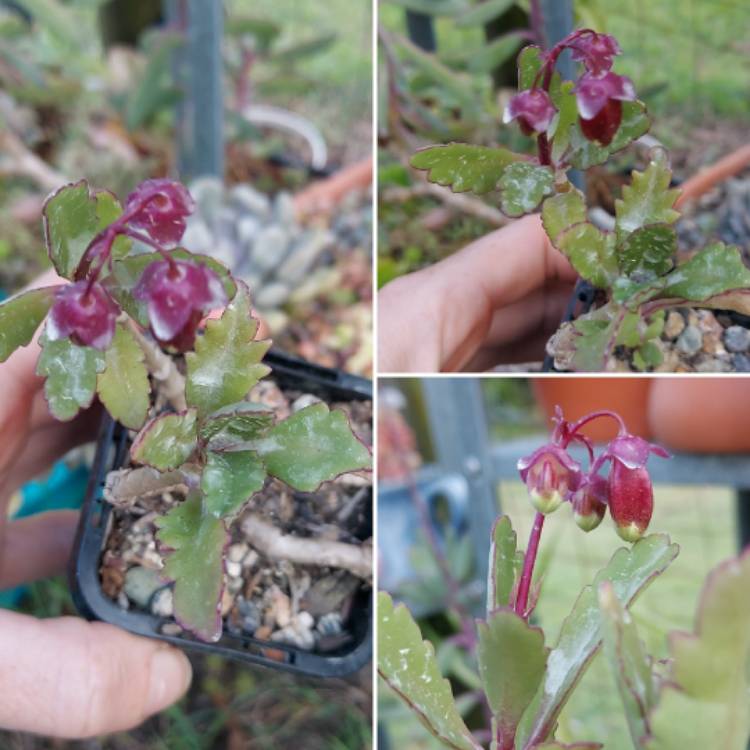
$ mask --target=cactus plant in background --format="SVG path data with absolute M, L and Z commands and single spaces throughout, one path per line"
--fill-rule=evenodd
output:
M 92 191 L 85 181 L 67 185 L 48 198 L 43 213 L 48 254 L 59 276 L 71 281 L 20 293 L 0 305 L 0 361 L 4 361 L 19 347 L 29 344 L 44 320 L 37 373 L 45 378 L 45 394 L 53 416 L 68 421 L 98 398 L 113 418 L 137 433 L 131 445 L 131 464 L 152 482 L 184 485 L 187 499 L 174 505 L 158 520 L 158 540 L 166 556 L 164 576 L 175 582 L 174 601 L 175 617 L 202 640 L 217 640 L 222 630 L 219 608 L 223 586 L 223 557 L 228 538 L 227 527 L 271 475 L 306 493 L 340 473 L 370 467 L 370 452 L 354 435 L 344 413 L 317 402 L 277 423 L 271 409 L 245 400 L 249 392 L 270 370 L 262 361 L 271 341 L 255 341 L 259 323 L 253 316 L 248 288 L 217 261 L 178 247 L 194 204 L 188 190 L 170 180 L 152 180 L 142 183 L 121 206 L 112 193 Z M 222 308 L 221 316 L 200 327 L 207 314 Z
M 607 369 L 616 346 L 632 350 L 634 366 L 643 370 L 660 365 L 663 355 L 656 342 L 664 325 L 665 310 L 677 307 L 710 308 L 750 313 L 750 271 L 744 266 L 738 248 L 720 243 L 709 244 L 684 262 L 676 264 L 677 238 L 673 225 L 680 214 L 674 209 L 680 191 L 670 188 L 671 172 L 664 152 L 655 148 L 650 165 L 642 172 L 636 172 L 618 200 L 613 231 L 603 230 L 588 219 L 584 195 L 567 179 L 570 168 L 584 170 L 607 161 L 609 157 L 646 133 L 650 124 L 644 104 L 637 99 L 633 82 L 611 70 L 620 49 L 615 38 L 586 29 L 574 31 L 546 53 L 536 46 L 525 47 L 518 57 L 519 93 L 509 101 L 504 120 L 517 122 L 523 132 L 536 138 L 537 154 L 531 158 L 505 149 L 456 143 L 428 147 L 415 153 L 410 163 L 416 168 L 427 171 L 429 180 L 459 192 L 487 193 L 498 190 L 501 210 L 511 218 L 541 210 L 544 228 L 553 246 L 566 256 L 581 278 L 596 290 L 597 306 L 571 322 L 564 322 L 547 347 L 558 369 L 588 371 Z M 562 81 L 554 66 L 566 49 L 583 68 L 577 81 Z
M 669 566 L 679 551 L 664 533 L 644 536 L 653 508 L 651 483 L 646 466 L 650 455 L 668 456 L 665 450 L 629 433 L 619 416 L 609 411 L 596 412 L 570 424 L 558 410 L 551 441 L 517 463 L 537 513 L 526 550 L 519 550 L 510 519 L 501 515 L 492 529 L 485 619 L 477 621 L 471 647 L 486 706 L 487 727 L 473 733 L 464 721 L 448 681 L 442 676 L 432 643 L 425 641 L 405 605 L 395 605 L 388 593 L 379 593 L 378 668 L 381 676 L 444 746 L 458 750 L 482 750 L 486 738 L 492 750 L 597 750 L 601 743 L 556 738 L 560 714 L 602 643 L 622 702 L 635 750 L 719 747 L 728 750 L 744 750 L 750 733 L 746 665 L 750 652 L 750 603 L 745 593 L 750 582 L 750 551 L 718 567 L 707 580 L 699 603 L 695 634 L 673 633 L 669 639 L 669 659 L 664 663 L 647 654 L 628 609 L 640 592 Z M 542 582 L 533 575 L 545 516 L 570 503 L 576 524 L 587 532 L 599 525 L 608 508 L 620 535 L 633 546 L 619 549 L 577 599 L 554 641 L 533 621 Z M 618 420 L 620 433 L 598 453 L 580 429 L 599 417 Z M 586 468 L 567 452 L 574 443 L 584 448 L 589 459 Z

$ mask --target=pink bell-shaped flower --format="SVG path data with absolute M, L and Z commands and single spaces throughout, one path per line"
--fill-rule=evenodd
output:
M 114 335 L 116 320 L 120 309 L 99 283 L 90 284 L 86 281 L 79 281 L 63 287 L 58 291 L 50 312 L 46 329 L 47 335 L 52 341 L 68 337 L 75 343 L 82 346 L 89 346 L 103 351 L 108 348 Z
M 538 449 L 530 455 L 517 461 L 521 479 L 526 483 L 532 504 L 540 513 L 547 514 L 555 511 L 568 496 L 578 488 L 582 475 L 580 464 L 569 456 L 567 452 L 555 444 L 549 444 Z
M 516 119 L 523 133 L 527 135 L 546 132 L 557 111 L 548 93 L 542 89 L 534 88 L 519 93 L 512 98 L 505 109 L 503 120 L 506 124 Z

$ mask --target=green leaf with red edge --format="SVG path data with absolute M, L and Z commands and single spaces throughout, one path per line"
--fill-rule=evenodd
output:
M 49 340 L 44 333 L 39 339 L 42 349 L 37 363 L 36 374 L 45 377 L 44 392 L 51 413 L 61 421 L 71 420 L 82 409 L 91 406 L 96 389 L 97 375 L 105 368 L 105 354 L 91 347 L 79 346 L 67 339 Z
M 206 512 L 199 492 L 192 492 L 185 501 L 175 506 L 166 514 L 156 519 L 157 537 L 160 544 L 171 550 L 166 555 L 162 576 L 174 581 L 174 616 L 180 624 L 204 641 L 215 641 L 219 639 L 222 629 L 220 606 L 223 589 L 223 560 L 224 550 L 229 541 L 229 536 L 222 520 Z
M 702 249 L 689 260 L 676 268 L 665 277 L 665 286 L 661 296 L 667 298 L 673 297 L 693 301 L 702 301 L 735 289 L 747 289 L 750 285 L 750 271 L 745 267 L 738 248 L 718 242 Z
M 173 414 L 164 414 L 156 417 L 146 424 L 134 441 L 131 450 L 131 457 L 134 462 L 151 466 L 161 471 L 168 471 L 177 468 L 186 462 L 198 445 L 197 433 L 198 417 L 196 409 L 191 408 L 184 412 Z
M 558 111 L 550 125 L 547 134 L 552 144 L 551 152 L 553 163 L 557 164 L 562 162 L 567 150 L 570 145 L 571 135 L 576 130 L 580 132 L 578 124 L 578 114 L 576 98 L 573 92 L 574 82 L 566 81 L 556 90 L 551 90 L 550 95 L 554 104 Z
M 200 438 L 206 442 L 209 449 L 216 450 L 222 450 L 240 447 L 244 443 L 256 440 L 261 437 L 273 426 L 275 419 L 273 411 L 260 404 L 245 401 L 241 401 L 218 410 L 204 419 L 200 426 Z
M 105 191 L 92 193 L 86 180 L 64 186 L 47 198 L 43 210 L 43 221 L 46 245 L 50 259 L 57 272 L 65 278 L 72 279 L 85 252 L 94 237 L 116 219 L 121 214 L 121 208 L 117 200 L 112 194 Z M 119 255 L 127 252 L 130 246 L 129 241 L 123 240 L 115 243 L 115 253 Z
M 262 489 L 266 476 L 265 466 L 256 452 L 252 451 L 222 452 L 209 451 L 201 479 L 201 488 L 204 495 L 204 506 L 207 513 L 218 518 L 233 517 L 239 512 L 252 495 Z
M 677 249 L 677 236 L 673 227 L 663 224 L 650 224 L 637 229 L 625 237 L 617 251 L 620 268 L 627 275 L 636 275 L 640 280 L 652 279 L 666 274 L 672 266 L 672 261 Z
M 522 162 L 518 161 L 508 166 L 504 171 L 499 182 L 499 188 L 501 192 L 501 207 L 504 213 L 511 217 L 517 217 L 535 211 L 545 196 L 552 194 L 554 182 L 554 173 L 550 167 L 537 165 L 530 162 Z
M 586 221 L 587 216 L 585 200 L 581 192 L 571 186 L 569 191 L 557 194 L 545 200 L 542 209 L 542 220 L 544 228 L 552 244 L 557 247 L 557 240 L 562 233 L 575 225 Z
M 114 222 L 121 216 L 123 209 L 117 197 L 109 191 L 102 190 L 95 193 L 97 218 L 97 231 L 100 232 Z M 124 235 L 119 235 L 115 240 L 112 246 L 112 257 L 115 259 L 124 258 L 129 252 L 132 247 L 133 243 L 131 239 Z
M 544 635 L 541 629 L 530 625 L 512 610 L 507 608 L 496 611 L 489 615 L 487 622 L 477 622 L 478 639 L 477 658 L 480 675 L 489 706 L 495 718 L 500 748 L 512 745 L 518 722 L 538 689 L 545 671 L 548 651 L 544 644 Z
M 598 572 L 592 585 L 586 587 L 579 596 L 570 614 L 564 621 L 556 644 L 549 654 L 545 675 L 537 692 L 524 714 L 519 725 L 515 744 L 516 750 L 523 750 L 549 740 L 561 710 L 601 644 L 601 620 L 596 593 L 603 581 L 611 581 L 617 598 L 626 606 L 630 606 L 640 592 L 669 566 L 678 553 L 678 548 L 666 535 L 654 534 L 643 538 L 630 547 L 618 549 L 607 566 Z
M 137 284 L 148 265 L 161 259 L 162 255 L 156 252 L 134 254 L 114 262 L 111 273 L 104 278 L 102 283 L 124 311 L 144 328 L 148 328 L 149 324 L 146 302 L 134 299 L 132 295 L 132 289 Z M 233 298 L 236 292 L 236 285 L 229 270 L 220 262 L 208 256 L 191 253 L 181 247 L 166 252 L 175 259 L 190 261 L 208 268 L 218 275 L 229 300 Z
M 499 608 L 508 606 L 515 583 L 519 560 L 519 552 L 517 548 L 517 537 L 508 516 L 503 515 L 497 518 L 493 526 L 491 537 L 489 579 L 487 589 L 487 615 Z
M 302 409 L 270 429 L 264 438 L 251 445 L 263 459 L 269 473 L 296 489 L 309 492 L 314 490 L 322 483 L 346 472 L 371 468 L 371 455 L 368 449 L 354 434 L 345 413 L 339 409 L 331 411 L 325 403 L 316 403 Z
M 28 345 L 52 306 L 58 287 L 44 287 L 15 295 L 0 304 L 0 362 L 5 362 L 17 348 Z
M 601 146 L 596 142 L 587 140 L 581 131 L 577 118 L 568 129 L 566 137 L 560 129 L 555 137 L 567 140 L 565 152 L 562 158 L 564 162 L 575 168 L 584 170 L 607 161 L 612 154 L 623 149 L 632 142 L 646 133 L 650 126 L 650 121 L 644 104 L 639 101 L 623 101 L 622 106 L 622 122 L 611 143 L 606 146 Z
M 249 292 L 245 283 L 239 282 L 236 295 L 224 311 L 220 319 L 208 321 L 203 336 L 197 338 L 194 351 L 186 354 L 187 373 L 186 384 L 186 396 L 188 405 L 196 407 L 202 417 L 223 407 L 241 401 L 259 380 L 270 372 L 270 368 L 261 362 L 270 345 L 270 341 L 254 341 L 258 328 L 258 322 L 252 315 Z
M 458 712 L 452 693 L 450 683 L 440 672 L 433 645 L 428 641 L 423 640 L 418 626 L 404 605 L 395 606 L 389 594 L 380 591 L 377 605 L 378 672 L 387 684 L 400 696 L 428 730 L 446 746 L 455 750 L 481 750 L 481 745 L 475 740 Z
M 110 347 L 105 354 L 105 369 L 98 375 L 97 388 L 100 399 L 111 416 L 129 429 L 137 430 L 142 427 L 147 417 L 150 404 L 150 384 L 143 353 L 131 331 L 122 323 L 117 323 L 114 338 Z
M 649 717 L 651 736 L 643 745 L 646 750 L 682 750 L 686 748 L 720 748 L 724 750 L 745 750 L 750 732 L 750 683 L 747 667 L 750 657 L 750 551 L 746 550 L 739 558 L 733 558 L 714 569 L 705 582 L 697 610 L 695 634 L 672 633 L 670 637 L 671 667 L 668 679 L 663 683 L 655 709 Z
M 635 747 L 640 747 L 640 740 L 649 734 L 647 714 L 653 707 L 655 698 L 654 681 L 651 664 L 640 639 L 634 622 L 628 610 L 623 607 L 616 595 L 611 582 L 604 582 L 599 587 L 598 598 L 601 617 L 604 649 L 622 700 L 630 731 Z
M 619 274 L 619 268 L 614 235 L 603 231 L 589 222 L 582 222 L 571 227 L 558 236 L 556 247 L 565 254 L 581 277 L 589 281 L 598 288 L 609 288 Z
M 519 161 L 522 157 L 502 147 L 488 147 L 457 143 L 427 147 L 415 153 L 410 162 L 414 168 L 428 171 L 427 180 L 444 186 L 450 186 L 452 191 L 457 193 L 470 191 L 476 194 L 483 194 L 496 189 L 503 174 L 509 165 Z
M 540 47 L 536 45 L 530 45 L 523 48 L 519 54 L 517 60 L 518 78 L 518 87 L 519 91 L 525 90 L 532 87 L 543 62 L 543 53 Z M 550 88 L 550 95 L 554 98 L 561 84 L 561 77 L 556 71 L 552 77 Z
M 654 224 L 673 224 L 680 215 L 673 207 L 679 195 L 679 189 L 669 189 L 672 174 L 663 151 L 658 150 L 644 172 L 633 171 L 631 183 L 623 187 L 622 197 L 615 201 L 616 225 L 615 231 L 619 245 L 630 234 L 643 227 Z

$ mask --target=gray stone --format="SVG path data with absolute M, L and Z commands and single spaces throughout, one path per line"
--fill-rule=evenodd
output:
M 677 341 L 677 347 L 679 351 L 688 356 L 692 356 L 702 349 L 702 335 L 700 330 L 697 326 L 689 325 L 685 329 L 680 335 Z
M 283 226 L 288 227 L 292 227 L 296 225 L 296 214 L 293 196 L 287 192 L 280 192 L 276 197 L 273 207 L 273 214 L 276 221 Z
M 209 225 L 213 223 L 224 199 L 224 186 L 222 180 L 216 177 L 209 176 L 205 176 L 196 179 L 190 184 L 189 190 L 196 203 L 196 213 L 204 219 Z
M 242 563 L 249 549 L 248 545 L 244 543 L 237 543 L 230 545 L 227 551 L 227 560 L 236 563 Z
M 313 394 L 303 394 L 294 401 L 291 406 L 292 414 L 314 404 L 318 403 L 322 400 Z
M 259 308 L 264 309 L 275 308 L 281 306 L 288 298 L 291 292 L 288 286 L 281 282 L 273 282 L 263 286 L 256 292 L 255 298 L 255 302 Z
M 277 276 L 293 285 L 300 281 L 319 257 L 331 244 L 334 238 L 327 230 L 308 233 L 296 247 L 292 249 L 288 257 L 278 269 Z
M 154 594 L 152 598 L 150 607 L 152 614 L 161 617 L 171 617 L 174 611 L 173 602 L 173 592 L 171 588 L 165 587 Z
M 214 241 L 213 235 L 204 221 L 197 217 L 191 217 L 187 224 L 186 230 L 181 241 L 182 246 L 195 253 L 210 253 L 213 247 Z
M 735 354 L 732 359 L 733 367 L 736 372 L 750 372 L 750 357 L 745 354 Z
M 664 334 L 668 339 L 673 340 L 677 338 L 682 333 L 685 328 L 685 321 L 682 315 L 676 310 L 669 311 L 664 328 Z
M 260 626 L 262 622 L 262 613 L 260 607 L 252 601 L 247 601 L 244 597 L 238 596 L 235 602 L 236 606 L 241 618 L 241 626 L 243 631 L 252 635 Z
M 250 259 L 253 266 L 265 271 L 278 267 L 282 263 L 288 252 L 288 234 L 281 226 L 271 225 L 261 230 L 255 241 Z
M 271 213 L 271 202 L 267 195 L 246 184 L 239 184 L 230 189 L 230 197 L 233 204 L 244 212 L 248 213 L 261 218 L 268 218 Z
M 239 578 L 242 573 L 242 567 L 240 563 L 235 561 L 227 560 L 225 564 L 225 568 L 227 575 L 231 578 Z
M 709 357 L 701 358 L 695 365 L 695 371 L 703 373 L 730 372 L 733 370 L 732 364 L 727 358 Z
M 724 343 L 728 351 L 735 353 L 747 352 L 750 347 L 750 330 L 741 326 L 734 325 L 726 329 L 724 333 Z
M 322 616 L 319 620 L 316 629 L 322 637 L 339 635 L 343 630 L 342 619 L 340 613 L 336 612 L 332 612 Z
M 215 242 L 212 249 L 209 253 L 214 259 L 219 261 L 229 268 L 234 268 L 237 261 L 238 253 L 238 249 L 234 243 L 224 237 Z
M 129 600 L 144 609 L 147 609 L 152 597 L 157 591 L 165 586 L 164 581 L 160 579 L 158 571 L 139 566 L 135 566 L 130 568 L 126 573 L 123 589 Z
M 239 241 L 243 247 L 250 251 L 258 234 L 262 227 L 262 223 L 258 218 L 251 216 L 244 216 L 239 219 L 237 223 L 237 236 Z

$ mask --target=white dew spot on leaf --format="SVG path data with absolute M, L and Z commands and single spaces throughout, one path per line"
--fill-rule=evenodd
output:
M 500 179 L 499 185 L 501 192 L 501 206 L 504 213 L 512 218 L 534 211 L 546 195 L 550 195 L 553 191 L 554 175 L 550 167 L 536 165 L 529 162 L 516 162 L 506 168 Z

